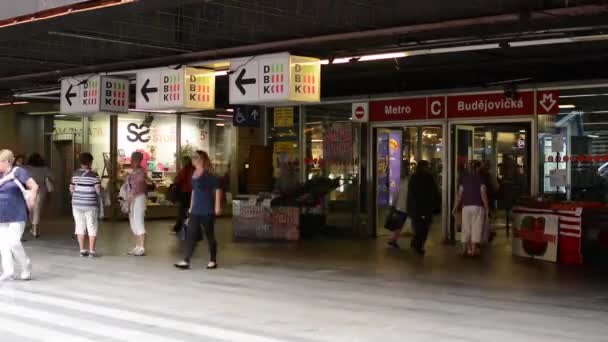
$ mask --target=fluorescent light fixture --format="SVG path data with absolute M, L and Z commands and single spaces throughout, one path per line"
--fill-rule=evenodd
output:
M 67 117 L 67 115 L 63 114 L 59 114 L 54 116 L 57 118 L 60 118 Z
M 223 123 L 216 123 L 216 126 L 219 127 L 223 127 L 226 125 Z
M 572 109 L 577 107 L 573 104 L 562 104 L 564 105 L 559 105 L 559 108 L 562 109 Z
M 233 115 L 223 114 L 218 114 L 215 116 L 219 117 L 232 119 L 234 117 Z
M 588 134 L 587 136 L 591 138 L 599 138 L 599 136 L 597 135 Z
M 396 52 L 394 53 L 389 53 L 381 54 L 369 55 L 363 56 L 359 58 L 359 61 L 370 61 L 386 59 L 400 58 L 407 57 L 407 53 L 405 52 Z
M 178 112 L 175 110 L 154 110 L 136 109 L 129 109 L 129 112 L 133 112 L 150 113 L 159 113 L 170 114 L 174 114 Z
M 321 139 L 312 139 L 311 142 L 316 143 L 321 143 L 324 141 Z
M 518 132 L 522 133 L 526 133 L 526 130 L 521 130 Z
M 234 109 L 230 108 L 225 110 L 228 112 L 234 112 Z
M 228 71 L 224 70 L 225 71 L 217 71 L 213 74 L 217 77 L 221 76 L 225 76 L 228 75 Z
M 4 106 L 17 105 L 27 104 L 30 102 L 26 101 L 21 101 L 19 102 L 12 102 L 0 103 L 0 106 Z
M 608 93 L 599 93 L 595 94 L 588 94 L 570 95 L 560 95 L 560 98 L 578 98 L 589 97 L 604 96 L 608 96 Z
M 28 112 L 27 115 L 50 115 L 61 114 L 57 111 L 43 111 L 39 112 Z

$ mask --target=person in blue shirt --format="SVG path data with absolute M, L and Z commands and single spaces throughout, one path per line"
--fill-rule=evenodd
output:
M 0 153 L 0 252 L 2 259 L 2 264 L 3 272 L 0 277 L 0 281 L 12 280 L 15 279 L 15 260 L 19 264 L 21 271 L 19 278 L 23 280 L 29 280 L 31 277 L 31 263 L 25 252 L 21 240 L 26 224 L 28 217 L 28 209 L 32 209 L 35 205 L 37 198 L 39 187 L 25 169 L 14 166 L 15 158 L 13 154 L 10 150 L 2 150 Z
M 192 196 L 190 210 L 189 209 L 190 217 L 186 237 L 183 260 L 175 264 L 175 268 L 186 269 L 190 268 L 190 261 L 199 240 L 201 239 L 202 231 L 204 231 L 209 247 L 210 259 L 206 269 L 217 269 L 217 244 L 214 227 L 216 216 L 221 215 L 221 204 L 222 197 L 219 179 L 211 174 L 212 164 L 207 153 L 203 151 L 197 151 L 192 158 L 192 162 L 195 168 L 192 178 Z

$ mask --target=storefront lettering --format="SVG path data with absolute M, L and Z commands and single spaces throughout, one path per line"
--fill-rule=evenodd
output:
M 412 114 L 412 108 L 409 106 L 400 106 L 386 105 L 385 108 L 385 114 L 388 115 L 408 114 Z
M 524 102 L 521 98 L 517 100 L 513 99 L 503 99 L 494 101 L 482 100 L 478 100 L 471 102 L 467 102 L 463 100 L 458 101 L 457 106 L 458 111 L 476 111 L 485 112 L 504 109 L 524 109 Z
M 127 130 L 129 134 L 126 139 L 131 142 L 141 142 L 146 143 L 150 141 L 149 132 L 150 134 L 150 128 L 142 124 L 139 125 L 135 123 L 131 123 L 127 126 Z

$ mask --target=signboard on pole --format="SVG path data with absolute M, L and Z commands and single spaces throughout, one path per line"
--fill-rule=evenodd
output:
M 115 77 L 94 75 L 87 77 L 74 77 L 63 79 L 61 83 L 60 114 L 89 114 L 101 112 L 127 112 L 129 103 L 129 80 Z
M 231 104 L 245 104 L 266 103 L 287 102 L 291 101 L 300 102 L 320 102 L 320 60 L 315 58 L 292 56 L 288 53 L 275 54 L 249 57 L 232 60 L 229 79 L 229 96 Z
M 178 69 L 162 68 L 145 70 L 137 74 L 136 90 L 136 107 L 139 109 L 157 110 L 206 109 L 215 109 L 215 76 L 212 70 L 199 69 L 187 67 L 183 67 Z

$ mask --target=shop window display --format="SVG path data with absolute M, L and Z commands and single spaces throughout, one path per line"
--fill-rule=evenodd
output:
M 557 116 L 539 115 L 539 192 L 547 197 L 552 197 L 563 200 L 603 202 L 608 202 L 608 120 L 608 88 L 586 88 L 582 89 L 559 89 L 560 112 Z
M 229 184 L 226 184 L 230 178 L 230 164 L 232 153 L 233 129 L 232 122 L 219 118 L 205 118 L 194 116 L 183 116 L 181 120 L 181 152 L 182 156 L 191 156 L 195 151 L 200 150 L 207 151 L 212 161 L 214 173 L 223 179 L 225 188 L 230 189 Z
M 147 171 L 148 180 L 154 185 L 154 190 L 148 192 L 148 206 L 167 206 L 173 204 L 166 199 L 168 189 L 176 175 L 176 163 L 177 141 L 176 127 L 177 121 L 175 115 L 125 115 L 118 118 L 118 182 L 119 188 L 132 170 L 130 155 L 134 152 L 140 152 L 145 156 L 141 166 Z

